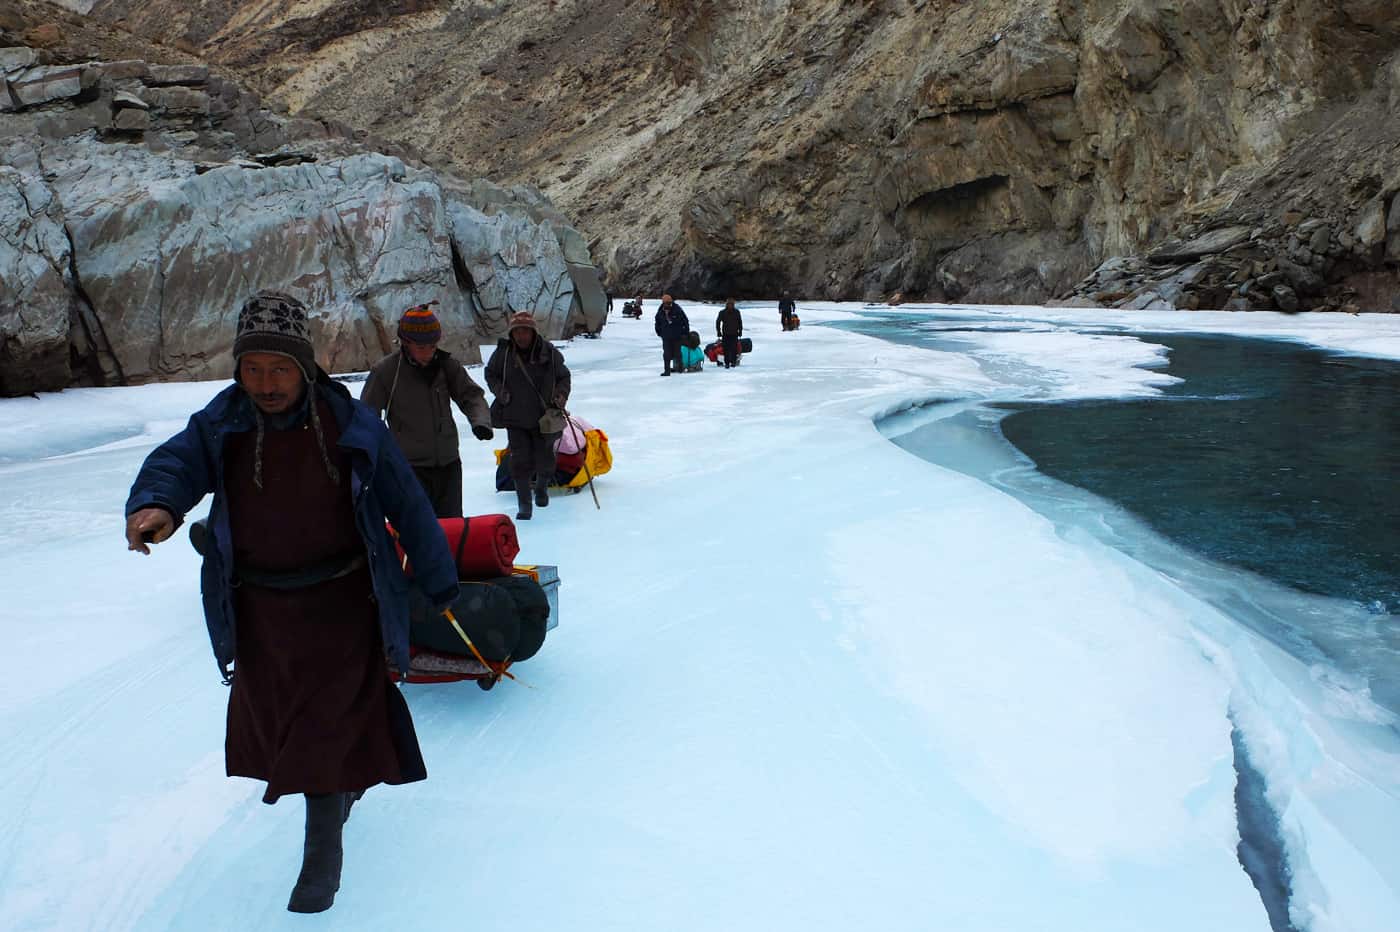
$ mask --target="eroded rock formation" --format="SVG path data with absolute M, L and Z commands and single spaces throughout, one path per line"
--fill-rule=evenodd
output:
M 470 360 L 479 358 L 477 345 L 501 335 L 510 312 L 532 309 L 551 338 L 599 328 L 607 313 L 585 239 L 536 191 L 461 180 L 424 169 L 399 156 L 365 151 L 346 126 L 278 117 L 235 85 L 198 64 L 157 65 L 141 60 L 46 65 L 42 49 L 0 46 L 0 340 L 0 395 L 82 384 L 135 384 L 154 380 L 228 377 L 235 313 L 247 294 L 276 286 L 307 301 L 320 362 L 332 372 L 365 369 L 393 345 L 395 320 L 405 307 L 427 300 L 439 300 L 447 348 Z
M 339 4 L 333 17 L 291 0 L 266 2 L 82 0 L 92 15 L 139 30 L 173 29 L 190 48 L 239 70 L 293 112 L 324 114 L 422 148 L 434 163 L 507 181 L 532 181 L 597 237 L 594 250 L 620 291 L 671 289 L 716 296 L 726 292 L 872 298 L 897 292 L 937 299 L 1044 302 L 1074 293 L 1081 302 L 1124 291 L 1123 302 L 1193 300 L 1282 307 L 1292 303 L 1271 276 L 1282 274 L 1302 307 L 1389 307 L 1400 287 L 1389 244 L 1400 166 L 1395 73 L 1400 26 L 1391 0 L 807 0 L 563 0 Z M 1104 281 L 1165 244 L 1245 225 L 1251 240 L 1220 268 L 1148 262 L 1139 278 Z M 1323 283 L 1298 282 L 1285 262 L 1309 268 Z M 1112 258 L 1095 282 L 1077 283 Z

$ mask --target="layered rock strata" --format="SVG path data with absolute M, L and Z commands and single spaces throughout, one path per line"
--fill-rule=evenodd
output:
M 544 0 L 323 5 L 284 0 L 70 0 L 95 16 L 147 32 L 168 31 L 205 56 L 236 69 L 296 113 L 319 113 L 422 148 L 434 163 L 507 181 L 530 181 L 598 236 L 594 248 L 618 290 L 878 298 L 896 292 L 944 300 L 1047 302 L 1065 295 L 1128 294 L 1107 303 L 1137 303 L 1155 281 L 1165 289 L 1146 303 L 1203 302 L 1289 307 L 1291 290 L 1301 307 L 1389 307 L 1400 285 L 1389 243 L 1397 184 L 1395 58 L 1400 36 L 1393 0 L 811 0 Z M 1148 262 L 1146 278 L 1108 281 L 1131 258 L 1236 225 L 1249 227 L 1251 242 L 1220 268 L 1188 273 L 1194 263 Z M 1333 239 L 1314 250 L 1309 220 L 1326 226 Z M 1321 289 L 1291 273 L 1287 262 L 1309 268 L 1322 279 Z M 1349 244 L 1384 227 L 1387 246 Z M 1116 263 L 1080 289 L 1079 282 L 1110 258 Z

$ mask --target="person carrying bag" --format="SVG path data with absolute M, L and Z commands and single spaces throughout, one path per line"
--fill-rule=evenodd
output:
M 571 388 L 571 376 L 559 350 L 543 336 L 532 314 L 521 310 L 510 317 L 508 336 L 500 339 L 487 364 L 485 374 L 487 385 L 494 397 L 490 409 L 492 426 L 506 428 L 511 461 L 510 470 L 518 498 L 518 521 L 532 518 L 532 505 L 548 506 L 548 488 L 555 470 L 554 442 L 567 423 L 566 407 Z

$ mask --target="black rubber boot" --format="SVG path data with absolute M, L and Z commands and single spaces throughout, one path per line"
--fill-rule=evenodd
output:
M 343 859 L 342 828 L 346 815 L 346 793 L 306 795 L 306 829 L 303 864 L 287 907 L 289 911 L 300 913 L 318 913 L 329 909 L 339 888 Z
M 534 504 L 539 507 L 546 507 L 549 503 L 548 488 L 547 481 L 536 484 L 534 495 Z
M 532 515 L 532 509 L 531 494 L 528 487 L 517 487 L 518 511 L 516 517 L 517 520 L 529 520 Z

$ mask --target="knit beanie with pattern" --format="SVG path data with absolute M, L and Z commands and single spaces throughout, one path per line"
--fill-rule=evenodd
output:
M 317 367 L 304 305 L 294 297 L 281 292 L 264 290 L 247 299 L 240 310 L 233 350 L 235 368 L 242 355 L 252 352 L 274 353 L 287 356 L 296 361 L 308 383 L 314 383 L 317 371 Z
M 316 382 L 319 371 L 310 338 L 305 306 L 295 298 L 282 292 L 263 290 L 249 298 L 240 309 L 233 351 L 237 379 L 238 361 L 246 353 L 270 353 L 291 357 L 298 365 L 307 383 L 307 406 L 323 464 L 332 483 L 338 485 L 340 481 L 339 471 L 330 461 L 319 416 L 316 395 Z M 256 427 L 254 482 L 259 491 L 263 488 L 262 457 L 266 427 L 263 412 L 254 404 L 253 409 Z
M 410 308 L 403 313 L 398 324 L 398 336 L 401 342 L 407 342 L 422 345 L 432 345 L 442 341 L 442 326 L 431 307 L 438 302 L 430 302 Z

